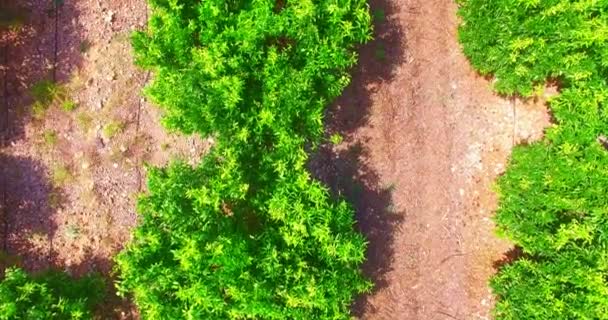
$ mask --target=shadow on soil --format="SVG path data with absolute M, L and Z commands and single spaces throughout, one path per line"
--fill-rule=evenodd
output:
M 72 1 L 46 0 L 20 1 L 0 0 L 0 54 L 0 148 L 6 147 L 24 138 L 26 125 L 33 120 L 31 114 L 33 102 L 32 87 L 45 80 L 61 84 L 69 81 L 71 74 L 81 66 L 83 54 L 84 32 L 78 21 L 79 12 Z M 31 270 L 37 270 L 49 267 L 52 256 L 52 243 L 45 254 L 40 254 L 40 247 L 35 250 L 31 246 L 38 239 L 52 238 L 57 228 L 52 222 L 51 217 L 60 206 L 63 193 L 51 185 L 44 164 L 28 158 L 7 156 L 0 153 L 0 203 L 2 207 L 0 248 L 9 255 L 22 255 L 22 262 Z
M 52 218 L 56 211 L 61 209 L 63 198 L 61 190 L 52 186 L 44 165 L 29 158 L 11 156 L 0 153 L 0 197 L 0 253 L 0 270 L 9 265 L 19 265 L 30 271 L 40 271 L 45 269 L 62 267 L 71 274 L 79 275 L 94 271 L 107 274 L 111 272 L 112 262 L 88 254 L 84 264 L 71 266 L 58 266 L 52 240 L 59 229 Z
M 404 214 L 397 211 L 392 202 L 392 187 L 383 185 L 374 169 L 366 164 L 369 157 L 369 152 L 361 141 L 353 137 L 358 128 L 367 125 L 373 102 L 371 98 L 379 84 L 393 80 L 395 68 L 405 61 L 404 31 L 394 18 L 395 10 L 389 0 L 371 0 L 370 4 L 375 23 L 374 40 L 360 49 L 360 62 L 353 74 L 353 81 L 328 112 L 326 116 L 327 136 L 338 134 L 344 137 L 344 143 L 335 147 L 328 143 L 320 148 L 319 152 L 312 161 L 311 166 L 317 178 L 327 184 L 335 195 L 346 198 L 355 207 L 358 227 L 365 235 L 369 242 L 366 261 L 363 267 L 365 275 L 375 283 L 374 291 L 384 288 L 388 285 L 387 273 L 391 270 L 394 252 L 393 246 L 395 230 L 403 221 Z M 358 298 L 353 307 L 353 313 L 359 316 L 366 310 L 372 307 L 369 302 L 370 294 Z M 341 149 L 342 144 L 348 146 Z
M 23 137 L 26 124 L 31 120 L 30 113 L 34 101 L 31 92 L 33 86 L 43 80 L 49 80 L 59 84 L 67 82 L 73 72 L 81 66 L 83 53 L 87 48 L 82 28 L 78 22 L 79 12 L 73 1 L 51 0 L 17 1 L 0 0 L 0 21 L 0 146 L 4 146 Z
M 137 319 L 134 309 L 130 303 L 116 296 L 111 274 L 113 263 L 107 259 L 91 254 L 86 254 L 81 263 L 69 266 L 57 265 L 53 250 L 52 243 L 48 246 L 48 241 L 57 231 L 57 227 L 53 222 L 52 216 L 59 206 L 49 195 L 54 195 L 57 191 L 51 187 L 43 165 L 27 158 L 8 156 L 0 153 L 0 195 L 4 195 L 4 199 L 0 199 L 0 247 L 0 279 L 7 267 L 14 266 L 21 267 L 35 274 L 51 270 L 66 272 L 75 277 L 80 277 L 86 274 L 97 273 L 105 275 L 107 295 L 96 313 L 103 319 Z M 37 242 L 47 244 L 41 247 L 35 246 Z
M 518 246 L 516 246 L 504 253 L 503 257 L 501 259 L 494 261 L 493 265 L 494 269 L 498 272 L 499 271 L 505 267 L 514 263 L 518 260 L 525 257 L 529 259 L 529 256 L 525 254 L 522 248 Z
M 42 164 L 27 158 L 8 156 L 0 153 L 0 194 L 2 205 L 0 228 L 2 251 L 8 255 L 8 262 L 14 261 L 14 257 L 18 257 L 18 263 L 27 266 L 29 270 L 40 270 L 50 267 L 52 248 L 47 246 L 36 248 L 35 243 L 45 243 L 56 232 L 57 227 L 51 218 L 55 210 L 51 205 L 50 197 L 53 193 L 46 173 Z

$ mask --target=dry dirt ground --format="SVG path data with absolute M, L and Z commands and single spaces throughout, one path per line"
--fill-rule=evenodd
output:
M 55 266 L 78 275 L 93 270 L 108 273 L 111 269 L 111 257 L 129 240 L 131 228 L 136 224 L 135 196 L 145 189 L 145 164 L 162 165 L 173 157 L 195 162 L 206 151 L 208 143 L 192 137 L 182 137 L 166 133 L 159 123 L 159 110 L 141 98 L 140 91 L 150 76 L 134 67 L 128 35 L 134 30 L 143 28 L 147 19 L 147 8 L 144 0 L 101 1 L 95 0 L 65 1 L 31 0 L 17 3 L 18 10 L 23 16 L 23 22 L 10 32 L 2 32 L 0 59 L 2 63 L 0 82 L 1 104 L 0 194 L 3 206 L 0 233 L 0 248 L 12 256 L 19 256 L 19 263 L 33 271 Z M 47 86 L 49 99 L 46 110 L 37 109 L 33 92 L 44 83 L 55 83 Z M 74 110 L 64 111 L 65 103 L 73 105 Z
M 493 300 L 487 282 L 498 264 L 513 247 L 495 236 L 492 216 L 497 204 L 496 196 L 492 189 L 495 179 L 504 171 L 508 157 L 515 144 L 540 138 L 549 121 L 543 97 L 526 102 L 498 97 L 491 92 L 491 80 L 483 79 L 474 72 L 461 52 L 457 39 L 457 5 L 450 0 L 375 0 L 371 2 L 376 22 L 376 40 L 363 49 L 359 66 L 351 86 L 330 113 L 329 133 L 341 133 L 345 138 L 343 143 L 322 153 L 323 162 L 330 163 L 317 174 L 335 190 L 354 201 L 358 210 L 359 225 L 370 241 L 366 272 L 378 283 L 375 291 L 357 302 L 355 310 L 360 319 L 406 319 L 419 320 L 442 319 L 489 319 Z
M 479 77 L 469 66 L 458 45 L 456 6 L 451 0 L 371 0 L 371 6 L 376 22 L 376 40 L 364 47 L 352 84 L 328 113 L 328 134 L 339 133 L 345 138 L 339 145 L 325 147 L 310 165 L 318 177 L 328 183 L 334 191 L 350 199 L 357 208 L 358 224 L 370 241 L 365 271 L 378 284 L 372 294 L 360 298 L 353 308 L 360 319 L 487 319 L 493 302 L 486 280 L 496 271 L 494 266 L 511 248 L 510 244 L 495 237 L 491 218 L 497 202 L 491 185 L 504 170 L 511 149 L 518 143 L 539 138 L 549 121 L 543 102 L 499 98 L 491 92 L 491 81 Z M 4 34 L 0 40 L 0 121 L 2 137 L 0 155 L 1 246 L 5 252 L 22 257 L 20 263 L 34 271 L 53 265 L 77 274 L 91 270 L 110 271 L 110 259 L 129 238 L 129 230 L 136 224 L 135 195 L 144 189 L 145 173 L 143 163 L 162 165 L 175 156 L 193 162 L 209 147 L 209 142 L 168 134 L 158 125 L 159 111 L 138 95 L 149 76 L 133 67 L 128 38 L 129 31 L 142 28 L 147 18 L 145 0 L 102 1 L 98 0 L 60 1 L 29 0 L 20 4 L 27 18 L 19 30 Z M 34 117 L 31 89 L 41 80 L 55 78 L 60 85 L 61 99 L 54 99 L 47 111 Z M 66 100 L 78 106 L 71 112 L 60 107 Z

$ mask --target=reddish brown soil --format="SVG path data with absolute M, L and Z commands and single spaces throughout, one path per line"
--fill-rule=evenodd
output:
M 179 137 L 166 133 L 159 123 L 160 112 L 141 98 L 140 92 L 149 76 L 134 66 L 128 34 L 143 27 L 148 16 L 145 0 L 103 1 L 91 0 L 67 1 L 55 8 L 52 1 L 36 0 L 17 4 L 27 18 L 21 27 L 10 32 L 2 32 L 2 76 L 0 80 L 1 106 L 0 192 L 3 207 L 0 234 L 2 250 L 20 257 L 21 264 L 33 271 L 55 266 L 78 275 L 93 270 L 108 273 L 111 269 L 111 258 L 128 241 L 132 227 L 136 224 L 135 200 L 138 193 L 144 191 L 145 171 L 143 164 L 163 165 L 171 158 L 182 158 L 188 161 L 198 160 L 209 144 L 191 137 Z M 33 118 L 31 88 L 41 79 L 54 79 L 78 106 L 74 111 L 63 111 L 56 100 L 40 119 Z M 110 137 L 103 128 L 112 123 L 118 128 Z M 67 178 L 57 179 L 58 168 L 67 172 Z
M 319 170 L 319 176 L 357 205 L 360 227 L 370 240 L 366 271 L 377 283 L 375 291 L 357 302 L 355 309 L 360 319 L 488 319 L 493 300 L 487 281 L 495 271 L 493 264 L 512 248 L 508 242 L 496 238 L 491 218 L 496 207 L 496 197 L 492 189 L 493 181 L 503 172 L 512 147 L 520 141 L 538 139 L 549 120 L 542 102 L 537 103 L 503 99 L 493 94 L 490 82 L 476 75 L 461 52 L 457 39 L 457 6 L 449 0 L 395 0 L 391 1 L 372 1 L 372 9 L 377 17 L 376 40 L 363 49 L 361 62 L 352 85 L 330 114 L 330 133 L 337 132 L 345 136 L 345 142 L 335 147 L 326 159 L 334 164 Z

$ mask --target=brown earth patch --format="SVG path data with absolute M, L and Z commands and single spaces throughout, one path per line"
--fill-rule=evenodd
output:
M 194 137 L 184 137 L 167 133 L 160 125 L 161 112 L 142 98 L 140 92 L 150 76 L 134 67 L 129 40 L 129 33 L 143 27 L 148 16 L 145 0 L 108 1 L 46 1 L 34 0 L 16 4 L 26 19 L 19 27 L 1 33 L 1 96 L 2 142 L 0 152 L 0 193 L 2 197 L 2 225 L 0 232 L 2 248 L 10 257 L 18 256 L 20 264 L 33 271 L 53 267 L 63 269 L 76 275 L 91 271 L 111 272 L 111 257 L 120 250 L 130 237 L 130 232 L 136 223 L 135 201 L 138 194 L 145 190 L 145 164 L 164 165 L 171 159 L 178 158 L 191 163 L 198 161 L 211 143 Z M 46 82 L 54 93 L 44 110 L 36 106 L 33 90 Z
M 457 39 L 457 5 L 448 0 L 373 0 L 370 4 L 376 20 L 376 40 L 362 49 L 360 63 L 350 87 L 329 114 L 329 134 L 339 133 L 344 136 L 343 144 L 327 147 L 316 161 L 317 175 L 338 193 L 347 196 L 356 206 L 360 228 L 370 241 L 365 271 L 377 284 L 373 293 L 360 298 L 354 308 L 360 319 L 489 319 L 494 299 L 488 287 L 488 280 L 495 272 L 494 264 L 513 248 L 511 244 L 496 237 L 492 217 L 498 202 L 492 189 L 495 180 L 504 170 L 513 146 L 521 142 L 539 139 L 550 120 L 542 97 L 535 102 L 501 98 L 492 93 L 491 83 L 474 72 L 461 52 Z

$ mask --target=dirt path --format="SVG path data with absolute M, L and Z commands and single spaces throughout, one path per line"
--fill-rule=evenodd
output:
M 331 130 L 343 133 L 346 142 L 333 149 L 334 164 L 335 176 L 325 179 L 335 188 L 357 204 L 360 227 L 370 238 L 369 261 L 365 269 L 378 283 L 376 292 L 358 302 L 356 309 L 361 319 L 487 319 L 492 303 L 492 297 L 487 286 L 487 280 L 494 272 L 494 264 L 510 249 L 510 245 L 494 236 L 491 217 L 496 205 L 495 195 L 491 190 L 493 181 L 502 172 L 513 145 L 521 141 L 539 138 L 548 120 L 542 102 L 525 104 L 519 101 L 502 99 L 492 94 L 490 83 L 475 74 L 462 54 L 456 38 L 458 22 L 455 3 L 448 0 L 395 0 L 387 2 L 372 0 L 372 8 L 379 23 L 377 40 L 363 50 L 361 66 L 351 87 L 332 113 Z
M 66 1 L 29 0 L 14 4 L 16 10 L 24 13 L 23 23 L 11 31 L 0 33 L 0 90 L 0 117 L 0 250 L 12 257 L 19 257 L 17 262 L 30 270 L 40 270 L 49 267 L 57 267 L 76 274 L 92 271 L 110 272 L 112 266 L 111 259 L 131 236 L 131 228 L 136 224 L 135 201 L 137 194 L 145 189 L 145 170 L 142 164 L 163 165 L 173 158 L 197 162 L 209 144 L 195 137 L 181 137 L 167 133 L 159 123 L 160 111 L 141 97 L 140 92 L 147 80 L 147 75 L 134 65 L 128 35 L 135 30 L 144 28 L 147 17 L 146 0 L 100 1 L 96 0 Z M 52 90 L 64 92 L 60 98 L 54 97 L 44 111 L 36 113 L 33 89 L 46 81 Z M 74 104 L 73 110 L 63 110 L 62 99 Z M 0 258 L 0 267 L 7 262 Z

